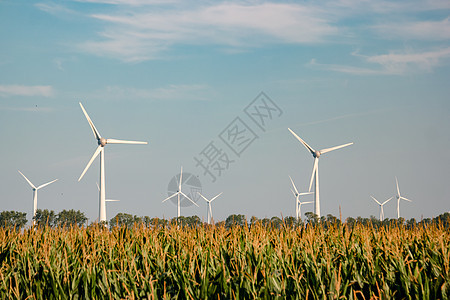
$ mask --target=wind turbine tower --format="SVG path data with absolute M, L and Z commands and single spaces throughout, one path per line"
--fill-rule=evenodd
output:
M 314 158 L 314 164 L 309 187 L 309 191 L 311 191 L 312 183 L 314 179 L 315 184 L 315 188 L 314 192 L 315 196 L 315 213 L 320 219 L 321 215 L 320 209 L 319 186 L 319 176 L 318 167 L 319 157 L 324 154 L 341 148 L 346 147 L 354 143 L 349 143 L 342 145 L 324 149 L 316 151 L 311 147 L 294 132 L 289 128 L 288 129 L 305 147 L 312 155 Z
M 92 121 L 81 103 L 79 103 L 82 110 L 91 128 L 98 145 L 93 155 L 79 178 L 78 181 L 82 179 L 84 175 L 91 165 L 94 159 L 100 154 L 100 175 L 99 208 L 99 222 L 107 222 L 106 216 L 105 181 L 105 158 L 104 149 L 107 144 L 147 144 L 147 142 L 133 141 L 122 140 L 114 139 L 107 139 L 102 137 Z
M 34 218 L 36 214 L 37 208 L 37 191 L 42 188 L 58 180 L 58 179 L 48 182 L 37 187 L 31 183 L 31 182 L 24 174 L 19 171 L 18 171 L 28 183 L 31 187 L 33 191 L 33 212 L 32 223 L 33 227 L 35 225 L 35 221 Z

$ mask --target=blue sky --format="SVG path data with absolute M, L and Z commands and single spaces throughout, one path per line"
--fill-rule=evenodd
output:
M 106 145 L 106 174 L 107 198 L 122 200 L 107 205 L 108 220 L 119 212 L 169 218 L 176 216 L 176 206 L 161 202 L 167 195 L 167 186 L 182 166 L 201 181 L 204 195 L 208 197 L 224 192 L 213 204 L 214 219 L 221 220 L 234 212 L 256 217 L 287 216 L 295 214 L 289 179 L 290 174 L 301 191 L 308 188 L 313 162 L 307 151 L 288 131 L 288 126 L 313 147 L 320 149 L 351 142 L 355 145 L 323 156 L 320 161 L 321 214 L 339 215 L 339 205 L 343 216 L 378 216 L 378 206 L 370 198 L 370 194 L 381 200 L 394 196 L 396 175 L 403 195 L 414 201 L 401 203 L 401 214 L 406 218 L 432 217 L 449 210 L 450 90 L 450 3 L 446 1 L 249 1 L 146 1 L 142 0 L 66 1 L 0 1 L 0 135 L 3 143 L 0 149 L 0 210 L 25 211 L 30 219 L 32 207 L 31 191 L 16 170 L 20 170 L 36 185 L 58 178 L 57 182 L 39 191 L 38 206 L 59 211 L 63 209 L 81 209 L 93 221 L 98 215 L 98 159 L 80 182 L 76 182 L 95 149 L 96 143 L 78 104 L 82 102 L 100 133 L 105 137 L 149 141 L 148 145 Z M 212 141 L 232 161 L 214 182 L 194 162 Z M 237 116 L 258 137 L 237 156 L 220 138 L 221 132 L 232 127 Z M 259 127 L 243 110 L 263 91 L 280 110 Z M 206 204 L 199 201 L 200 208 L 187 207 L 181 213 L 206 218 Z M 397 216 L 393 200 L 385 206 L 385 217 Z M 304 212 L 314 209 L 308 205 L 301 207 Z

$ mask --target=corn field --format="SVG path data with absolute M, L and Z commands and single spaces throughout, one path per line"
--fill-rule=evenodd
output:
M 0 299 L 121 299 L 125 298 L 132 299 L 252 299 L 256 298 L 327 299 L 448 299 L 450 291 L 449 280 L 450 240 L 448 230 L 438 226 L 418 227 L 413 229 L 400 226 L 383 227 L 378 229 L 368 226 L 357 225 L 351 228 L 344 225 L 334 226 L 326 229 L 320 225 L 307 228 L 273 228 L 256 225 L 250 228 L 237 226 L 230 229 L 218 226 L 202 226 L 195 228 L 169 228 L 121 227 L 110 230 L 98 227 L 86 228 L 40 228 L 21 231 L 0 229 Z

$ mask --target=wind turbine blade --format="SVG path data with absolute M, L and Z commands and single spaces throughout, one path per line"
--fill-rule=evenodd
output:
M 346 147 L 353 144 L 353 141 L 352 143 L 348 143 L 343 145 L 337 146 L 330 148 L 328 148 L 320 150 L 320 153 L 323 154 L 342 148 Z
M 104 148 L 100 145 L 99 145 L 91 158 L 81 175 L 78 180 L 79 181 L 80 181 L 92 163 L 93 161 L 98 155 L 102 150 Z
M 99 140 L 101 139 L 101 136 L 93 123 L 86 111 L 80 101 L 79 103 L 84 114 L 91 128 L 96 139 Z
M 99 192 L 100 190 L 100 188 L 97 182 L 96 183 L 98 190 Z
M 306 202 L 300 202 L 300 204 L 308 204 L 313 203 L 313 201 L 310 201 Z
M 224 192 L 222 192 L 220 193 L 211 199 L 210 202 L 212 202 L 222 194 Z
M 26 176 L 18 170 L 18 171 L 25 179 L 33 189 L 37 189 L 36 188 Z
M 297 197 L 297 195 L 292 188 L 290 189 L 294 196 Z
M 43 184 L 36 188 L 37 190 L 42 188 L 58 180 L 59 179 L 56 179 L 47 183 Z
M 372 196 L 370 196 L 374 201 L 380 205 L 382 205 L 379 201 Z
M 199 192 L 196 192 L 207 202 L 211 202 Z
M 300 196 L 305 195 L 313 194 L 313 192 L 302 192 L 304 193 L 299 193 Z
M 184 193 L 180 191 L 180 194 L 187 198 L 189 200 L 195 205 L 198 207 L 199 207 L 196 203 L 185 194 Z
M 405 201 L 411 202 L 413 201 L 402 196 L 400 196 L 400 199 L 407 200 Z
M 315 153 L 315 150 L 311 147 L 303 140 L 294 132 L 289 128 L 287 129 L 304 145 L 307 149 L 309 151 L 313 154 Z
M 108 144 L 148 144 L 148 142 L 136 141 L 121 140 L 115 139 L 107 139 L 106 142 Z
M 107 199 L 104 201 L 109 202 L 118 202 L 121 200 Z
M 179 188 L 180 193 L 181 192 L 182 178 L 182 165 L 181 168 L 180 175 Z
M 162 203 L 178 195 L 180 193 L 178 192 L 176 193 L 175 193 L 163 200 Z
M 385 201 L 380 205 L 383 205 L 385 204 L 394 198 L 392 197 L 391 197 Z
M 395 177 L 397 190 L 397 195 L 400 196 L 399 187 L 397 177 Z
M 290 179 L 293 187 L 297 195 L 298 194 L 299 194 L 297 189 L 291 177 L 289 176 Z
M 308 189 L 309 193 L 311 190 L 312 184 L 314 177 L 316 170 L 317 172 L 318 162 L 318 158 L 316 157 L 315 156 L 313 169 L 310 181 L 309 190 Z

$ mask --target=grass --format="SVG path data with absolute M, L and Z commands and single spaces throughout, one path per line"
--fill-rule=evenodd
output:
M 223 227 L 174 228 L 114 228 L 110 231 L 102 228 L 42 228 L 20 231 L 0 229 L 0 299 L 104 298 L 195 299 L 249 299 L 253 298 L 332 299 L 448 299 L 450 290 L 449 283 L 450 240 L 448 229 L 433 225 L 408 229 L 402 225 L 376 229 L 369 226 L 358 225 L 352 228 L 346 226 L 297 228 L 276 229 L 257 225 L 251 228 L 237 227 L 227 229 Z

